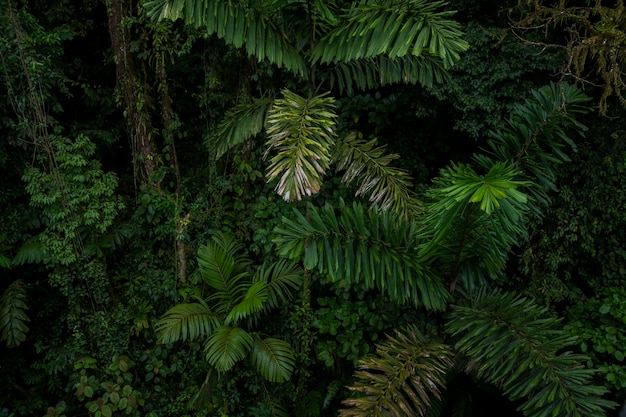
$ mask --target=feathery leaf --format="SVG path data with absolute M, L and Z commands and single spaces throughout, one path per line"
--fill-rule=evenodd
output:
M 271 382 L 285 382 L 290 378 L 295 365 L 294 352 L 290 345 L 285 341 L 273 338 L 262 339 L 257 337 L 255 338 L 250 357 L 252 364 L 264 378 Z
M 157 334 L 159 343 L 172 343 L 181 340 L 194 340 L 199 338 L 208 336 L 216 328 L 221 324 L 219 319 L 203 301 L 194 303 L 179 304 L 169 309 L 155 325 L 155 329 Z
M 222 325 L 207 338 L 205 345 L 205 352 L 207 361 L 219 372 L 225 372 L 229 370 L 239 361 L 243 359 L 249 352 L 253 345 L 253 339 L 251 335 L 243 329 L 238 327 L 231 327 L 226 325 Z
M 0 342 L 6 342 L 7 347 L 16 347 L 26 340 L 26 334 L 29 329 L 26 323 L 31 322 L 25 312 L 29 309 L 27 303 L 26 288 L 22 280 L 18 279 L 9 285 L 0 297 Z

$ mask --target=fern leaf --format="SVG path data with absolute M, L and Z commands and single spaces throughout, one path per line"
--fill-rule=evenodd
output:
M 196 303 L 187 303 L 179 304 L 169 309 L 155 325 L 155 329 L 157 334 L 159 343 L 172 343 L 181 340 L 194 340 L 211 334 L 221 323 L 219 319 L 203 301 Z
M 328 205 L 322 208 L 309 207 L 310 222 L 299 212 L 294 209 L 294 219 L 283 218 L 281 226 L 275 229 L 276 238 L 272 241 L 277 244 L 280 255 L 289 258 L 295 259 L 303 257 L 305 268 L 311 269 L 316 268 L 328 275 L 331 281 L 345 280 L 346 284 L 359 285 L 366 289 L 378 289 L 400 303 L 410 302 L 416 305 L 423 304 L 427 309 L 443 310 L 449 295 L 440 280 L 432 274 L 428 265 L 419 258 L 416 249 L 422 242 L 416 221 L 399 217 L 387 211 L 369 210 L 355 203 L 351 209 L 342 203 L 338 208 Z
M 547 314 L 547 309 L 522 296 L 498 291 L 489 293 L 483 291 L 472 298 L 469 306 L 453 306 L 446 325 L 447 331 L 454 336 L 460 336 L 455 347 L 469 358 L 467 370 L 502 388 L 505 394 L 513 401 L 523 401 L 519 409 L 528 417 L 538 417 L 548 415 L 559 416 L 596 417 L 605 416 L 605 409 L 615 405 L 598 397 L 606 392 L 605 388 L 590 384 L 594 371 L 583 369 L 581 365 L 589 360 L 588 356 L 570 353 L 566 348 L 576 343 L 576 337 L 571 336 L 561 329 L 557 320 Z
M 34 237 L 23 244 L 19 249 L 17 253 L 12 262 L 13 265 L 18 265 L 42 262 L 49 257 L 48 251 L 46 247 L 38 238 L 39 237 Z
M 28 309 L 27 301 L 26 288 L 22 280 L 18 279 L 9 285 L 0 298 L 0 342 L 6 342 L 7 348 L 16 347 L 26 340 L 26 334 L 29 330 L 27 324 L 30 320 L 25 313 Z
M 215 136 L 213 140 L 215 147 L 215 153 L 214 158 L 219 159 L 225 152 L 248 139 L 260 133 L 263 129 L 267 112 L 273 101 L 269 99 L 253 99 L 252 103 L 246 103 L 240 104 L 228 111 L 219 125 Z
M 357 182 L 358 186 L 356 196 L 369 195 L 369 201 L 382 209 L 387 209 L 405 216 L 417 213 L 418 203 L 410 191 L 411 179 L 405 171 L 389 166 L 390 161 L 398 158 L 398 154 L 385 154 L 382 147 L 375 148 L 375 139 L 367 142 L 353 133 L 339 143 L 333 156 L 338 171 L 345 171 L 341 181 L 345 183 Z
M 282 340 L 271 338 L 262 339 L 257 337 L 254 342 L 250 357 L 252 364 L 264 378 L 271 382 L 285 382 L 291 377 L 295 364 L 294 353 L 292 347 L 286 342 Z
M 242 360 L 249 352 L 253 345 L 253 337 L 242 328 L 222 325 L 207 338 L 205 345 L 205 350 L 206 358 L 210 365 L 220 372 L 225 372 L 231 369 L 237 362 Z
M 355 373 L 356 381 L 349 389 L 363 395 L 343 401 L 345 408 L 341 409 L 339 415 L 343 417 L 378 416 L 400 417 L 417 415 L 425 416 L 433 400 L 441 398 L 441 392 L 446 380 L 446 374 L 453 365 L 453 354 L 449 346 L 428 341 L 416 328 L 409 328 L 401 332 L 397 331 L 395 337 L 390 337 L 376 347 L 376 356 L 363 358 L 360 362 Z
M 300 201 L 303 197 L 315 194 L 321 189 L 322 179 L 329 167 L 331 149 L 334 144 L 336 133 L 336 115 L 334 111 L 334 100 L 325 94 L 307 99 L 299 96 L 287 90 L 283 90 L 283 98 L 275 100 L 267 121 L 268 147 L 265 157 L 273 150 L 277 151 L 276 155 L 271 158 L 267 173 L 267 182 L 277 179 L 276 191 L 287 201 Z

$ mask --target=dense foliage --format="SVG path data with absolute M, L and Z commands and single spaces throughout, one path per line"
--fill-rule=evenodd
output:
M 600 417 L 614 415 L 626 396 L 626 155 L 622 65 L 625 26 L 623 4 L 594 1 L 567 2 L 468 0 L 107 0 L 53 1 L 0 0 L 0 173 L 3 179 L 0 197 L 0 416 L 407 416 L 448 417 L 485 415 L 485 404 L 500 415 Z

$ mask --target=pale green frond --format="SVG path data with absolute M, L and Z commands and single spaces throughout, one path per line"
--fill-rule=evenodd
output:
M 240 301 L 230 311 L 225 320 L 225 324 L 229 325 L 238 323 L 242 319 L 250 316 L 263 310 L 269 294 L 267 282 L 260 281 L 248 286 L 246 293 Z
M 195 303 L 185 303 L 176 305 L 168 310 L 155 325 L 155 328 L 159 343 L 172 343 L 181 340 L 193 340 L 207 336 L 213 332 L 215 328 L 221 325 L 221 321 L 204 302 L 199 302 Z
M 273 338 L 262 339 L 258 337 L 255 338 L 250 357 L 251 363 L 259 372 L 264 378 L 271 382 L 285 382 L 291 377 L 295 364 L 294 352 L 291 346 L 285 341 Z
M 334 109 L 334 99 L 325 94 L 306 99 L 288 90 L 283 90 L 283 97 L 276 100 L 269 113 L 267 121 L 268 148 L 265 154 L 266 159 L 271 151 L 276 151 L 267 169 L 267 181 L 279 180 L 276 186 L 277 193 L 287 201 L 298 201 L 306 196 L 310 196 L 317 193 L 322 185 L 322 179 L 329 167 L 331 149 L 334 145 L 336 134 L 336 120 L 337 116 Z
M 343 417 L 359 417 L 382 416 L 396 417 L 415 416 L 425 416 L 433 401 L 441 398 L 448 371 L 453 367 L 454 355 L 449 346 L 429 341 L 415 327 L 396 332 L 396 337 L 390 337 L 376 347 L 376 355 L 361 359 L 355 373 L 356 382 L 349 389 L 362 395 L 344 400 L 339 415 Z
M 242 143 L 246 140 L 258 134 L 264 129 L 264 125 L 267 112 L 272 103 L 272 99 L 253 99 L 252 102 L 239 104 L 228 111 L 218 126 L 217 131 L 212 140 L 215 150 L 214 159 L 218 159 L 225 153 L 232 148 Z
M 49 255 L 47 247 L 36 237 L 34 237 L 25 242 L 18 250 L 17 254 L 12 261 L 12 265 L 18 265 L 42 262 L 48 259 Z
M 312 51 L 313 59 L 322 63 L 343 62 L 385 55 L 392 59 L 409 55 L 418 56 L 430 55 L 442 61 L 443 67 L 447 69 L 460 59 L 460 53 L 468 49 L 469 45 L 463 38 L 459 23 L 448 18 L 455 12 L 440 10 L 446 3 L 442 1 L 412 0 L 397 2 L 363 0 L 354 3 L 344 14 L 338 17 L 335 28 L 323 37 Z
M 333 161 L 337 167 L 337 171 L 345 171 L 342 178 L 343 183 L 356 183 L 358 186 L 356 196 L 367 196 L 372 205 L 405 216 L 414 215 L 418 210 L 419 202 L 414 196 L 410 189 L 411 183 L 411 177 L 403 170 L 389 166 L 390 162 L 398 158 L 398 154 L 385 154 L 384 147 L 375 147 L 376 139 L 368 141 L 358 137 L 356 133 L 352 133 L 338 143 L 333 156 Z
M 280 261 L 262 265 L 257 271 L 253 279 L 256 282 L 266 282 L 268 289 L 268 300 L 267 298 L 268 307 L 275 308 L 282 306 L 292 298 L 292 294 L 302 286 L 303 278 L 303 270 L 299 267 L 294 262 L 283 259 Z
M 459 338 L 455 347 L 469 359 L 467 370 L 499 387 L 513 401 L 522 401 L 519 410 L 529 417 L 554 416 L 600 417 L 605 415 L 605 410 L 615 405 L 599 397 L 607 391 L 604 387 L 591 385 L 594 370 L 584 369 L 582 365 L 590 359 L 586 356 L 573 353 L 566 348 L 576 343 L 576 337 L 562 330 L 558 320 L 547 313 L 547 309 L 520 295 L 498 291 L 487 293 L 483 291 L 474 295 L 468 305 L 454 305 L 447 318 L 446 330 L 452 335 Z
M 402 57 L 392 58 L 382 55 L 376 57 L 359 59 L 346 62 L 339 62 L 327 66 L 321 71 L 320 76 L 328 78 L 331 86 L 335 86 L 342 92 L 346 91 L 350 92 L 356 89 L 363 90 L 386 85 L 402 83 L 407 84 L 419 84 L 429 87 L 442 82 L 448 78 L 448 74 L 440 60 L 428 55 L 419 57 L 408 55 Z
M 295 208 L 291 219 L 283 217 L 281 225 L 274 230 L 277 237 L 273 239 L 281 256 L 294 259 L 303 258 L 305 269 L 316 269 L 328 275 L 330 282 L 343 280 L 346 284 L 361 286 L 365 289 L 377 289 L 399 303 L 423 304 L 428 309 L 444 310 L 450 296 L 441 281 L 419 257 L 417 249 L 423 243 L 418 224 L 413 218 L 402 218 L 388 211 L 370 210 L 356 203 L 350 208 L 342 203 L 338 208 L 327 204 L 324 208 L 308 207 L 309 220 Z
M 175 20 L 182 18 L 185 23 L 197 28 L 204 27 L 210 35 L 215 34 L 228 44 L 238 48 L 244 48 L 248 54 L 261 61 L 265 59 L 277 65 L 303 76 L 307 71 L 305 62 L 286 34 L 282 30 L 276 20 L 280 14 L 280 4 L 254 0 L 205 0 L 201 1 L 191 0 L 152 0 L 144 4 L 148 17 L 155 19 L 168 19 Z
M 252 348 L 254 341 L 251 335 L 242 328 L 223 325 L 216 329 L 206 340 L 205 347 L 206 360 L 219 372 L 225 372 L 229 370 L 238 362 L 245 358 Z
M 31 321 L 25 313 L 29 310 L 27 302 L 26 286 L 22 280 L 18 279 L 9 285 L 0 297 L 0 342 L 6 342 L 6 346 L 10 348 L 18 346 L 26 340 L 26 334 L 29 330 L 27 323 Z

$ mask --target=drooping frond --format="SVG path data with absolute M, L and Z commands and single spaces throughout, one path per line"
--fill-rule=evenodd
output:
M 336 131 L 336 120 L 337 116 L 334 110 L 334 99 L 325 94 L 306 99 L 288 90 L 283 90 L 283 97 L 276 100 L 269 113 L 267 122 L 268 146 L 265 157 L 272 151 L 276 151 L 276 155 L 271 158 L 267 171 L 267 182 L 277 179 L 276 191 L 287 201 L 300 201 L 303 197 L 315 194 L 321 189 L 322 179 L 329 167 L 331 149 L 335 143 Z
M 557 84 L 553 83 L 540 89 L 532 91 L 532 97 L 514 107 L 508 121 L 508 126 L 491 134 L 492 138 L 488 142 L 487 157 L 478 157 L 477 162 L 484 167 L 492 163 L 491 158 L 514 164 L 527 176 L 539 184 L 540 188 L 531 188 L 530 191 L 538 201 L 546 204 L 549 200 L 546 190 L 556 190 L 554 182 L 556 165 L 570 159 L 563 150 L 567 145 L 575 152 L 576 146 L 570 135 L 572 134 L 581 135 L 588 129 L 574 118 L 579 114 L 586 113 L 587 109 L 583 104 L 589 100 L 577 87 L 565 83 Z M 534 213 L 540 213 L 537 208 Z
M 594 370 L 583 369 L 583 365 L 589 358 L 584 355 L 574 354 L 564 349 L 576 343 L 576 337 L 570 335 L 559 327 L 559 321 L 547 314 L 547 309 L 520 295 L 496 291 L 491 293 L 479 293 L 472 298 L 468 306 L 453 306 L 448 316 L 447 331 L 460 338 L 455 347 L 469 358 L 467 370 L 503 389 L 504 394 L 514 401 L 523 401 L 519 409 L 528 417 L 562 416 L 575 417 L 600 417 L 605 415 L 605 409 L 612 406 L 611 402 L 599 398 L 607 389 L 590 384 Z
M 301 287 L 303 280 L 303 270 L 293 262 L 282 259 L 280 261 L 262 265 L 257 271 L 253 279 L 254 282 L 267 282 L 268 296 L 267 303 L 269 308 L 276 308 L 281 306 L 288 302 L 292 297 L 292 293 Z
M 300 75 L 306 74 L 306 66 L 303 59 L 274 19 L 280 11 L 278 2 L 273 3 L 264 1 L 252 0 L 205 0 L 201 1 L 191 0 L 151 0 L 144 5 L 149 17 L 157 19 L 168 19 L 175 20 L 182 18 L 186 24 L 196 27 L 205 27 L 209 34 L 215 34 L 228 44 L 238 48 L 243 47 L 249 55 L 256 57 L 260 61 L 265 59 Z
M 157 334 L 159 343 L 172 343 L 181 340 L 194 340 L 211 334 L 221 323 L 219 319 L 207 305 L 203 302 L 187 303 L 179 304 L 169 309 L 155 325 L 155 329 Z
M 231 310 L 228 314 L 225 320 L 225 324 L 235 324 L 243 318 L 248 317 L 263 310 L 268 297 L 268 286 L 266 282 L 260 281 L 248 286 L 244 296 Z
M 28 310 L 26 288 L 22 280 L 18 279 L 9 285 L 0 297 L 0 342 L 6 342 L 7 347 L 16 347 L 26 340 L 26 334 L 29 329 L 26 323 L 31 322 L 25 312 Z
M 271 382 L 285 382 L 291 377 L 295 364 L 294 353 L 292 347 L 285 341 L 273 338 L 262 339 L 256 336 L 250 357 L 252 364 L 264 378 Z
M 497 274 L 504 268 L 506 256 L 511 247 L 528 233 L 525 225 L 528 196 L 516 188 L 528 186 L 528 182 L 516 180 L 522 174 L 514 166 L 506 163 L 494 163 L 485 175 L 479 175 L 470 166 L 462 164 L 454 164 L 440 172 L 440 176 L 434 180 L 434 185 L 428 193 L 430 201 L 426 209 L 425 230 L 431 237 L 431 241 L 420 249 L 421 256 L 430 261 L 436 260 L 453 266 L 450 289 L 454 289 L 456 281 L 462 270 L 472 266 L 475 273 L 480 275 L 480 269 L 485 270 L 490 274 Z
M 375 57 L 358 59 L 346 62 L 338 62 L 324 68 L 320 75 L 322 77 L 327 77 L 331 86 L 336 86 L 342 92 L 346 91 L 350 92 L 355 89 L 364 90 L 386 85 L 401 83 L 410 84 L 420 84 L 427 87 L 432 86 L 436 83 L 440 83 L 447 79 L 448 74 L 439 60 L 429 55 L 418 57 L 411 55 L 395 58 L 383 55 Z
M 28 240 L 23 244 L 21 246 L 12 261 L 12 265 L 18 265 L 41 262 L 49 258 L 48 248 L 40 240 L 38 236 Z
M 234 108 L 228 111 L 219 125 L 216 133 L 212 141 L 215 146 L 215 151 L 214 158 L 219 159 L 226 152 L 230 149 L 242 143 L 247 139 L 255 136 L 263 130 L 267 112 L 272 103 L 272 99 L 253 99 L 252 103 L 244 103 L 236 105 Z
M 397 332 L 395 337 L 390 337 L 376 348 L 377 355 L 364 358 L 360 361 L 355 373 L 356 381 L 349 389 L 363 395 L 343 401 L 344 407 L 338 414 L 343 417 L 388 417 L 425 416 L 433 400 L 441 398 L 441 392 L 446 380 L 446 374 L 453 364 L 454 356 L 449 346 L 429 341 L 415 328 L 410 328 Z
M 242 328 L 222 325 L 208 337 L 205 344 L 205 352 L 207 361 L 219 372 L 225 372 L 231 369 L 236 363 L 244 358 L 249 353 L 253 343 L 253 339 L 251 335 Z
M 427 309 L 443 310 L 449 295 L 440 280 L 431 273 L 428 266 L 422 262 L 417 253 L 418 246 L 422 243 L 417 224 L 413 219 L 402 218 L 388 211 L 370 210 L 356 203 L 350 208 L 342 203 L 338 208 L 328 205 L 322 208 L 309 206 L 310 222 L 296 209 L 292 219 L 283 218 L 281 226 L 275 229 L 276 237 L 273 241 L 277 244 L 280 255 L 289 258 L 296 259 L 303 256 L 305 268 L 311 269 L 316 268 L 327 274 L 332 281 L 345 280 L 346 284 L 361 285 L 367 289 L 375 288 L 386 294 L 399 303 L 423 304 Z
M 405 216 L 413 215 L 417 211 L 419 203 L 410 191 L 411 177 L 403 170 L 389 166 L 390 162 L 398 158 L 398 154 L 385 154 L 384 147 L 375 147 L 375 139 L 368 141 L 358 137 L 356 133 L 352 133 L 338 143 L 333 156 L 333 161 L 336 165 L 338 171 L 345 171 L 341 181 L 345 183 L 357 183 L 358 187 L 356 196 L 367 195 L 372 205 Z
M 445 4 L 443 1 L 411 0 L 400 2 L 361 0 L 353 3 L 352 7 L 343 15 L 338 17 L 335 28 L 323 37 L 312 51 L 313 59 L 322 63 L 343 62 L 385 55 L 392 59 L 412 55 L 417 57 L 428 55 L 438 58 L 447 70 L 461 58 L 459 54 L 468 48 L 468 43 L 463 39 L 459 23 L 448 18 L 455 12 L 439 10 Z

